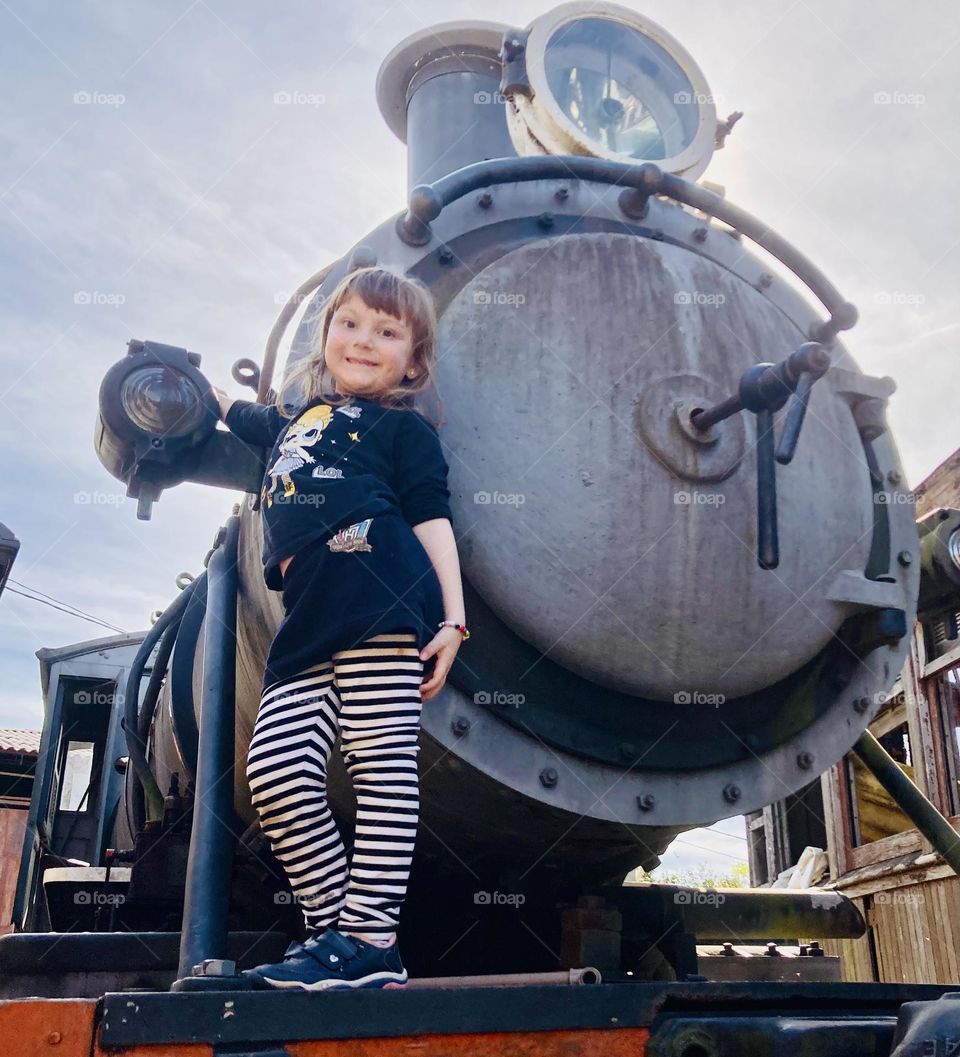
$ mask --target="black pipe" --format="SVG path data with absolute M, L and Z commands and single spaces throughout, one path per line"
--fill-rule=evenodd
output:
M 170 622 L 161 637 L 144 697 L 140 705 L 137 724 L 137 730 L 141 743 L 146 744 L 156 707 L 158 697 L 166 675 L 170 657 L 182 620 L 182 611 L 178 618 Z M 184 593 L 191 591 L 192 583 L 184 589 Z
M 194 705 L 193 677 L 197 651 L 196 647 L 202 630 L 207 601 L 206 570 L 195 580 L 197 584 L 180 624 L 180 628 L 171 662 L 168 682 L 172 731 L 176 749 L 184 768 L 186 780 L 195 784 L 196 776 L 199 733 Z
M 955 873 L 960 875 L 960 836 L 944 817 L 902 770 L 874 736 L 869 731 L 865 731 L 854 745 L 853 750 L 902 810 Z
M 183 620 L 182 615 L 177 619 L 171 621 L 162 634 L 152 668 L 151 676 L 140 708 L 137 723 L 138 742 L 146 753 L 146 746 L 158 699 L 173 648 Z M 146 819 L 146 804 L 144 787 L 136 771 L 132 771 L 136 779 L 131 786 L 131 802 L 134 824 L 130 833 L 135 834 L 145 827 Z
M 430 222 L 438 217 L 445 206 L 475 190 L 498 184 L 553 179 L 580 179 L 619 185 L 625 189 L 627 215 L 642 214 L 646 199 L 655 194 L 667 196 L 728 224 L 778 259 L 807 285 L 830 313 L 831 319 L 816 325 L 812 339 L 827 344 L 838 331 L 850 329 L 857 321 L 857 308 L 844 300 L 834 285 L 806 256 L 758 219 L 705 188 L 664 172 L 651 162 L 636 165 L 608 160 L 569 155 L 493 159 L 466 166 L 431 184 L 419 185 L 411 191 L 407 212 L 397 217 L 396 228 L 399 237 L 409 245 L 425 245 L 432 237 Z
M 132 663 L 125 688 L 123 725 L 129 757 L 143 788 L 146 801 L 146 822 L 158 822 L 162 819 L 163 797 L 147 761 L 145 741 L 140 735 L 138 710 L 140 685 L 146 663 L 161 636 L 172 623 L 179 622 L 189 600 L 193 585 L 191 582 L 164 611 L 146 635 Z
M 192 967 L 208 959 L 225 958 L 231 873 L 235 835 L 232 831 L 234 783 L 237 590 L 237 553 L 239 517 L 229 517 L 207 567 L 207 606 L 204 641 L 203 676 L 195 799 L 186 877 L 179 972 L 180 982 L 190 978 Z
M 651 930 L 657 935 L 680 924 L 683 932 L 697 936 L 698 941 L 734 939 L 739 942 L 772 938 L 793 939 L 802 937 L 833 938 L 858 938 L 866 933 L 866 924 L 855 902 L 838 892 L 814 889 L 798 890 L 770 889 L 699 889 L 660 883 L 625 884 L 608 897 L 622 911 L 624 931 Z

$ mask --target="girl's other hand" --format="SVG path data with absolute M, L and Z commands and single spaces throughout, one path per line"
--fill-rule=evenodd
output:
M 420 651 L 420 660 L 427 661 L 431 657 L 436 656 L 434 671 L 420 685 L 421 699 L 424 703 L 437 695 L 444 685 L 448 674 L 463 639 L 460 631 L 449 626 L 440 629 L 433 639 Z
M 213 391 L 218 401 L 220 418 L 224 420 L 230 408 L 234 402 L 234 399 L 230 397 L 222 390 L 213 386 Z

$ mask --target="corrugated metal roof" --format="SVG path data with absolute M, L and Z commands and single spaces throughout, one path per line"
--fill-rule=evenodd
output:
M 39 751 L 41 733 L 37 731 L 10 729 L 0 729 L 0 752 L 17 753 L 28 755 L 37 755 Z

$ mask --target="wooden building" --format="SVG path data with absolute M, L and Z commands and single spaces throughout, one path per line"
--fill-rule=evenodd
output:
M 41 733 L 32 731 L 0 729 L 0 936 L 12 931 L 12 913 L 26 829 L 25 823 L 30 805 Z
M 841 955 L 843 978 L 852 981 L 947 983 L 960 982 L 960 880 L 853 754 L 849 754 L 802 793 L 747 816 L 752 884 L 770 884 L 785 867 L 794 864 L 807 843 L 827 848 L 830 875 L 819 886 L 839 891 L 856 900 L 869 926 L 866 935 L 857 940 L 822 940 L 826 952 Z M 960 586 L 954 595 L 946 594 L 937 610 L 924 612 L 914 626 L 910 653 L 898 679 L 869 729 L 939 811 L 960 831 Z M 960 511 L 960 454 L 957 450 L 912 493 L 919 525 L 928 525 L 952 516 L 938 511 Z

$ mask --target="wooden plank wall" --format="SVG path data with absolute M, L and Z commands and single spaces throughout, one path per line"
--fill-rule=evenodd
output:
M 12 931 L 12 913 L 23 846 L 27 816 L 27 811 L 11 808 L 2 808 L 0 812 L 0 936 Z
M 826 940 L 821 942 L 826 954 L 840 955 L 843 980 L 864 982 L 960 984 L 960 878 L 948 877 L 888 890 L 854 900 L 872 928 L 878 973 L 873 974 L 868 935 L 856 940 Z

